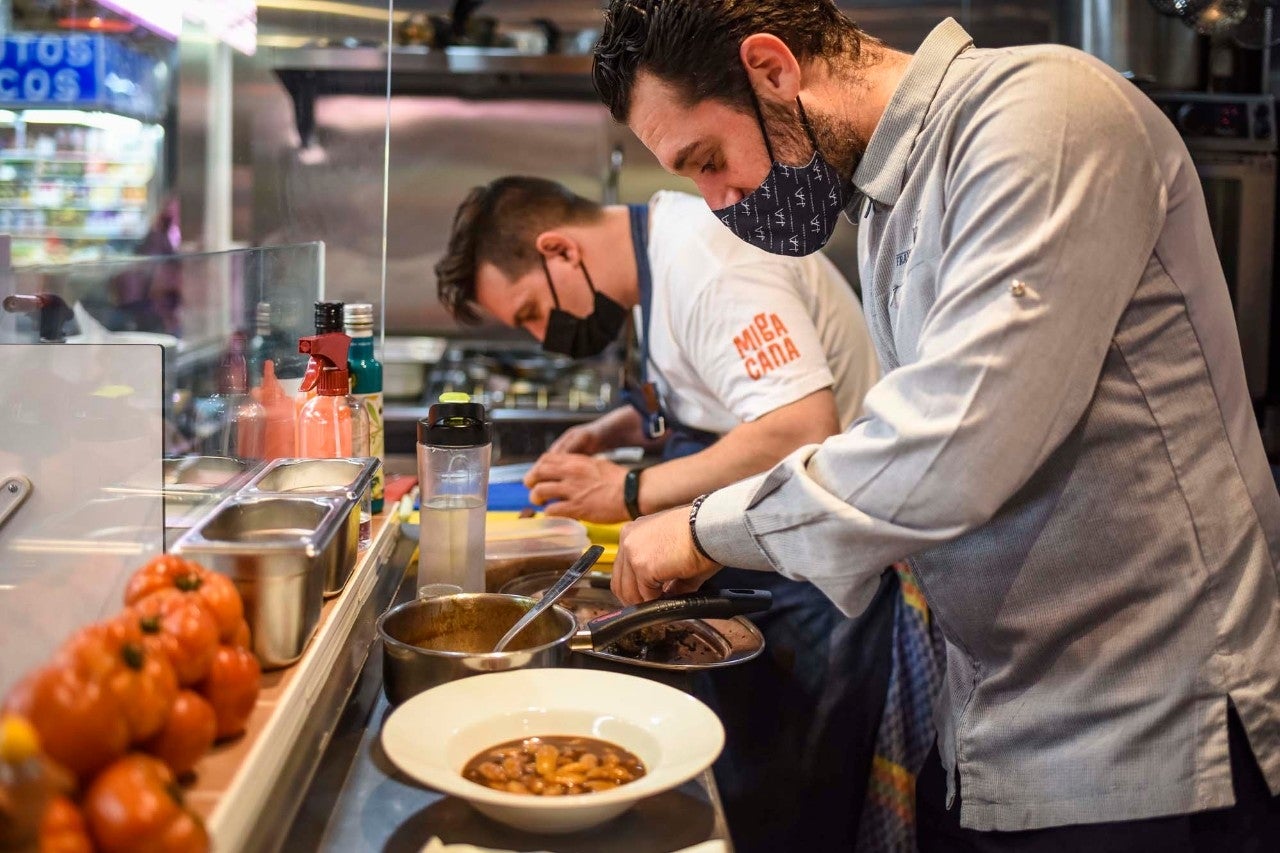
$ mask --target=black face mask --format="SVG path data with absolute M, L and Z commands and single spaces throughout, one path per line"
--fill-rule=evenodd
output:
M 548 352 L 566 355 L 575 359 L 585 358 L 597 355 L 616 339 L 627 319 L 627 311 L 618 303 L 596 290 L 584 264 L 578 264 L 594 297 L 594 312 L 585 318 L 580 318 L 561 309 L 557 294 L 549 273 L 545 258 L 540 258 L 556 307 L 550 312 L 542 348 Z

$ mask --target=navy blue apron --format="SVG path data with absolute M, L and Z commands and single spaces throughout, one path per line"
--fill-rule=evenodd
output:
M 703 589 L 747 588 L 768 589 L 774 596 L 771 610 L 750 617 L 765 637 L 766 650 L 756 661 L 699 676 L 694 692 L 718 713 L 726 729 L 726 746 L 714 767 L 735 848 L 742 853 L 776 853 L 795 849 L 852 850 L 888 681 L 896 575 L 888 571 L 872 604 L 861 616 L 847 620 L 823 593 L 811 584 L 773 573 L 725 567 Z M 647 435 L 653 439 L 665 434 L 664 461 L 689 456 L 710 447 L 720 436 L 679 423 L 654 395 L 634 386 L 623 392 L 627 401 L 641 414 Z M 638 265 L 642 328 L 639 344 L 640 382 L 648 382 L 652 279 L 647 250 L 648 206 L 630 206 L 632 237 Z

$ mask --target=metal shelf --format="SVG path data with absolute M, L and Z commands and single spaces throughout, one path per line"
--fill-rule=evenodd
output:
M 33 204 L 29 203 L 17 204 L 9 204 L 0 202 L 0 210 L 38 210 L 42 211 L 55 210 L 68 210 L 97 212 L 141 209 L 146 207 L 146 201 L 126 204 L 121 203 L 106 205 L 49 204 Z
M 442 50 L 420 47 L 387 48 L 382 47 L 326 48 L 279 49 L 261 52 L 294 101 L 295 119 L 303 147 L 309 146 L 315 129 L 314 105 L 316 97 L 354 94 L 383 95 L 388 89 L 388 61 L 392 70 L 390 83 L 391 95 L 421 95 L 489 99 L 549 98 L 563 100 L 596 100 L 591 78 L 591 56 L 584 54 L 530 54 L 508 49 L 453 47 Z

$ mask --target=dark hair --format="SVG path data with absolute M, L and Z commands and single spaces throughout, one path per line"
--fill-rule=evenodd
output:
M 625 123 L 630 112 L 632 93 L 638 72 L 643 69 L 676 88 L 688 106 L 712 98 L 745 110 L 750 108 L 751 88 L 738 53 L 743 40 L 754 33 L 768 33 L 779 37 L 800 61 L 814 59 L 859 58 L 864 35 L 860 28 L 840 12 L 833 0 L 610 0 L 601 38 L 594 51 L 593 76 L 595 89 L 616 120 Z
M 445 254 L 435 266 L 439 298 L 459 323 L 476 324 L 480 319 L 475 306 L 477 269 L 484 263 L 491 263 L 511 278 L 522 275 L 538 262 L 537 235 L 550 228 L 598 221 L 602 214 L 602 205 L 577 195 L 557 182 L 534 177 L 508 176 L 472 190 L 457 210 Z

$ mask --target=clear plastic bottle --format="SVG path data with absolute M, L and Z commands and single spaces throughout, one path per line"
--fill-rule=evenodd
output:
M 466 394 L 443 394 L 418 427 L 418 466 L 421 494 L 419 556 L 417 588 L 429 584 L 453 584 L 468 592 L 483 592 L 485 588 L 485 523 L 491 447 L 490 427 L 484 406 L 470 401 Z
M 304 378 L 303 391 L 315 390 L 315 396 L 304 405 L 298 420 L 298 455 L 307 458 L 345 458 L 369 456 L 369 421 L 363 404 L 349 393 L 350 384 L 347 361 L 350 340 L 345 334 L 333 333 L 301 338 L 299 344 L 299 351 L 310 354 L 312 362 L 319 365 L 319 371 Z M 371 539 L 372 521 L 371 497 L 367 491 L 361 501 L 360 546 L 365 548 Z
M 231 346 L 220 362 L 217 372 L 218 391 L 207 402 L 207 415 L 214 428 L 203 440 L 201 450 L 206 455 L 251 460 L 262 460 L 265 456 L 265 438 L 266 410 L 248 393 L 246 360 L 243 351 L 243 334 L 237 333 L 233 338 Z

